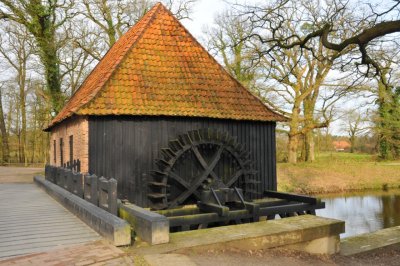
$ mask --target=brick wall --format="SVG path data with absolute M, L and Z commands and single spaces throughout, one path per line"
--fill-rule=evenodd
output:
M 88 172 L 88 152 L 89 148 L 88 133 L 88 118 L 85 116 L 76 116 L 63 121 L 63 122 L 51 129 L 50 144 L 50 164 L 52 165 L 61 166 L 61 156 L 60 139 L 63 138 L 63 163 L 70 161 L 70 136 L 73 135 L 73 159 L 79 159 L 81 162 L 81 172 Z M 56 150 L 56 155 L 54 159 L 54 142 Z

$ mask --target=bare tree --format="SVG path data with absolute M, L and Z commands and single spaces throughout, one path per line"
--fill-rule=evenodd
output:
M 3 85 L 0 85 L 0 131 L 2 139 L 2 162 L 4 163 L 8 163 L 9 161 L 9 146 L 8 133 L 6 129 L 5 117 L 4 115 L 3 100 L 3 96 L 2 92 L 3 88 Z
M 47 85 L 47 89 L 50 94 L 53 108 L 56 112 L 60 110 L 63 104 L 64 97 L 61 92 L 60 64 L 58 54 L 61 43 L 66 41 L 57 37 L 57 31 L 75 15 L 73 7 L 75 1 L 71 0 L 54 0 L 50 1 L 32 0 L 28 1 L 6 0 L 0 0 L 0 20 L 12 21 L 24 27 L 34 38 L 42 64 L 45 70 L 45 77 Z
M 94 58 L 98 60 L 102 57 L 99 55 L 103 53 L 109 48 L 131 27 L 157 2 L 153 0 L 128 0 L 124 1 L 92 0 L 83 0 L 80 7 L 77 7 L 80 15 L 81 15 L 88 21 L 92 23 L 95 27 L 90 27 L 87 37 L 85 36 L 83 41 L 79 40 L 75 40 L 77 44 Z M 165 0 L 164 3 L 178 19 L 187 19 L 196 0 Z M 96 50 L 91 49 L 87 45 L 90 41 L 84 40 L 88 38 L 93 39 L 95 34 L 97 42 L 105 39 L 105 44 L 97 44 L 103 48 L 103 52 L 99 54 Z
M 27 118 L 26 106 L 27 88 L 28 88 L 27 83 L 28 78 L 27 75 L 28 61 L 33 52 L 30 36 L 25 29 L 19 29 L 14 23 L 5 28 L 8 33 L 7 35 L 3 35 L 0 39 L 0 54 L 14 70 L 16 74 L 16 81 L 18 89 L 19 110 L 21 117 L 21 130 L 19 135 L 20 139 L 20 162 L 27 163 L 26 144 Z
M 350 109 L 352 110 L 347 110 L 344 115 L 344 119 L 343 130 L 348 133 L 350 142 L 351 143 L 350 152 L 354 153 L 356 145 L 356 138 L 367 132 L 372 127 L 368 124 L 368 120 L 369 112 L 368 110 L 364 112 L 360 112 L 354 109 Z
M 122 34 L 137 21 L 148 11 L 152 4 L 152 2 L 147 0 L 114 1 L 99 0 L 82 0 L 82 11 L 79 13 L 82 15 L 101 29 L 107 39 L 106 40 L 107 46 L 111 47 Z
M 260 32 L 257 23 L 253 27 L 254 36 L 260 36 L 252 41 L 257 43 L 257 58 L 264 69 L 265 79 L 267 86 L 262 94 L 265 101 L 275 109 L 284 112 L 286 116 L 290 118 L 288 124 L 289 128 L 288 161 L 296 164 L 300 137 L 304 135 L 304 159 L 311 162 L 315 160 L 314 151 L 314 129 L 327 127 L 332 119 L 334 104 L 349 91 L 353 84 L 344 78 L 327 79 L 328 75 L 335 66 L 336 60 L 345 54 L 351 52 L 350 48 L 339 52 L 326 49 L 321 40 L 314 39 L 309 41 L 314 49 L 310 50 L 295 46 L 288 49 L 272 49 L 262 41 L 264 34 L 268 35 L 268 32 Z M 311 31 L 313 26 L 320 18 L 325 16 L 321 11 L 318 3 L 312 3 L 304 1 L 284 10 L 280 14 L 284 20 L 275 33 L 281 35 L 296 35 Z M 348 14 L 343 14 L 343 17 L 338 18 L 337 24 L 345 27 Z M 303 20 L 305 11 L 308 15 L 308 20 Z M 316 109 L 318 100 L 321 104 L 319 110 Z M 325 91 L 322 95 L 321 90 Z
M 328 126 L 333 117 L 334 104 L 355 85 L 345 77 L 336 78 L 328 81 L 327 77 L 336 64 L 336 60 L 346 54 L 352 52 L 351 47 L 340 52 L 326 49 L 321 40 L 309 40 L 314 50 L 309 50 L 294 46 L 289 49 L 270 49 L 269 44 L 262 41 L 268 37 L 272 26 L 266 23 L 261 30 L 259 23 L 253 20 L 247 20 L 231 11 L 220 15 L 216 20 L 216 26 L 207 31 L 209 37 L 208 44 L 210 50 L 221 57 L 226 69 L 241 82 L 251 88 L 270 106 L 280 113 L 284 113 L 289 118 L 288 142 L 288 161 L 296 164 L 300 138 L 304 136 L 304 160 L 309 161 L 314 161 L 314 130 Z M 280 12 L 283 22 L 280 28 L 276 29 L 276 34 L 285 35 L 294 35 L 307 33 L 313 30 L 313 26 L 321 17 L 328 16 L 322 12 L 318 3 L 298 0 L 297 4 Z M 347 18 L 350 14 L 344 12 L 337 22 L 344 30 L 347 25 Z M 303 19 L 304 13 L 308 13 L 308 20 Z
M 93 67 L 96 58 L 93 56 L 95 52 L 103 51 L 105 49 L 99 49 L 97 38 L 91 38 L 89 42 L 88 42 L 89 29 L 83 21 L 74 21 L 63 26 L 63 32 L 59 34 L 67 41 L 59 49 L 60 67 L 60 77 L 62 80 L 62 92 L 67 99 L 75 92 Z M 85 42 L 85 47 L 88 49 L 82 49 L 77 40 Z
M 243 21 L 232 11 L 226 11 L 217 15 L 213 26 L 204 30 L 208 50 L 215 56 L 220 57 L 227 71 L 247 88 L 253 91 L 257 92 L 257 87 L 256 85 L 258 76 L 257 75 L 258 69 L 257 65 L 253 64 L 254 52 L 255 52 L 254 47 L 251 47 L 251 43 L 242 41 L 247 34 L 252 30 L 250 23 Z
M 369 74 L 371 66 L 375 68 L 378 73 L 380 70 L 379 65 L 371 55 L 371 44 L 377 41 L 388 41 L 388 37 L 394 37 L 391 41 L 396 42 L 396 35 L 390 35 L 393 33 L 400 32 L 400 1 L 396 0 L 381 2 L 378 3 L 342 0 L 309 1 L 299 0 L 290 1 L 288 0 L 277 0 L 265 6 L 241 6 L 242 10 L 242 14 L 250 20 L 262 31 L 267 31 L 269 34 L 262 35 L 255 31 L 247 37 L 256 38 L 264 44 L 268 44 L 268 48 L 263 51 L 272 58 L 274 57 L 272 51 L 283 49 L 290 49 L 296 47 L 314 52 L 313 40 L 318 39 L 322 44 L 326 48 L 337 52 L 341 52 L 347 49 L 357 49 L 358 53 L 348 59 L 346 64 L 356 62 L 356 66 L 365 65 L 367 68 L 358 68 L 365 74 Z M 325 14 L 325 16 L 320 16 L 317 21 L 312 21 L 309 32 L 304 32 L 288 33 L 281 30 L 284 27 L 286 20 L 284 13 L 293 8 L 298 8 L 298 3 L 308 3 L 311 5 L 317 5 L 320 12 Z M 348 31 L 344 32 L 342 28 L 337 24 L 338 19 L 348 12 L 352 13 L 352 16 L 346 20 L 346 27 Z M 310 14 L 303 9 L 299 8 L 298 12 L 302 14 L 302 21 L 310 21 Z

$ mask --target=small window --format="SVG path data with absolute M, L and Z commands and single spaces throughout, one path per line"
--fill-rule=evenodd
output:
M 69 138 L 69 156 L 70 164 L 74 163 L 73 162 L 73 135 L 70 135 Z
M 63 138 L 60 138 L 60 164 L 62 167 L 64 163 L 63 158 L 64 160 L 63 155 Z
M 54 160 L 53 158 L 55 164 L 56 162 L 56 140 L 54 140 L 53 143 L 53 154 Z

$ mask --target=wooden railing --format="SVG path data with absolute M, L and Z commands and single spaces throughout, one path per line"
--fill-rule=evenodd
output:
M 71 161 L 73 162 L 69 162 L 69 161 L 64 164 L 63 163 L 63 167 L 68 169 L 73 170 L 77 172 L 81 172 L 81 163 L 79 159 L 75 160 Z
M 67 168 L 48 165 L 45 166 L 45 179 L 59 186 L 81 198 L 117 216 L 117 181 L 113 178 L 107 179 L 103 177 L 98 178 L 96 175 L 84 174 L 72 169 L 78 169 L 76 163 L 74 167 L 70 165 L 71 169 Z

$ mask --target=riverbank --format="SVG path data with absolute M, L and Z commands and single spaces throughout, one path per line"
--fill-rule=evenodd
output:
M 295 165 L 287 163 L 278 163 L 277 167 L 278 185 L 278 191 L 292 192 L 295 193 L 317 195 L 315 194 L 337 193 L 355 191 L 400 188 L 400 161 L 380 162 L 376 161 L 372 155 L 364 154 L 339 153 L 334 152 L 319 155 L 315 162 L 311 163 L 299 163 Z

